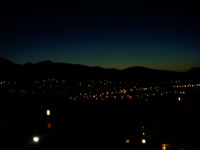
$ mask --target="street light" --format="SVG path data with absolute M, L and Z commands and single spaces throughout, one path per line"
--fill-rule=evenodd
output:
M 40 139 L 38 136 L 34 136 L 33 138 L 33 142 L 36 143 L 38 143 Z
M 142 141 L 142 144 L 146 144 L 146 139 L 142 139 L 141 143 Z

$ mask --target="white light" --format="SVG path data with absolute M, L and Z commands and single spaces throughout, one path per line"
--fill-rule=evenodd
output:
M 145 135 L 145 133 L 142 134 Z
M 142 139 L 142 144 L 146 144 L 146 139 Z
M 38 143 L 39 141 L 39 137 L 38 136 L 34 136 L 33 139 L 33 140 L 34 143 Z

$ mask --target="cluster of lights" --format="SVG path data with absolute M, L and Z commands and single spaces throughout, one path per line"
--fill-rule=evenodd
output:
M 142 136 L 143 135 L 141 139 L 141 144 L 146 144 L 147 142 L 146 138 L 145 137 L 146 133 L 145 135 L 145 132 L 142 132 Z M 126 144 L 129 144 L 131 142 L 130 138 L 126 138 L 125 141 Z M 142 129 L 144 129 L 144 126 L 141 126 Z
M 141 142 L 142 144 L 146 144 L 147 142 L 145 138 L 144 137 L 146 135 L 144 131 L 142 132 L 143 138 L 142 138 Z M 141 126 L 142 130 L 144 130 L 144 126 L 145 125 Z
M 200 87 L 200 84 L 189 84 L 185 85 L 175 85 L 172 87 L 177 88 L 182 88 L 195 87 Z

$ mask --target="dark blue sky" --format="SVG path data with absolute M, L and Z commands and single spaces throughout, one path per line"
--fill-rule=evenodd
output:
M 185 71 L 192 67 L 200 67 L 200 16 L 199 9 L 194 4 L 190 5 L 182 3 L 168 3 L 131 4 L 118 4 L 114 5 L 109 5 L 76 4 L 75 6 L 63 5 L 46 6 L 28 7 L 4 7 L 1 11 L 0 34 L 1 32 L 0 43 L 0 56 L 8 59 L 16 63 L 37 62 L 45 60 L 50 60 L 56 62 L 63 62 L 77 64 L 82 64 L 92 66 L 100 66 L 108 68 L 114 68 L 123 69 L 132 66 L 141 66 L 159 69 L 164 69 L 181 71 Z

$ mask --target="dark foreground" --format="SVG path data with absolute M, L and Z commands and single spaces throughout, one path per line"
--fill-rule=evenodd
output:
M 4 102 L 1 109 L 3 116 L 3 126 L 1 130 L 3 134 L 3 145 L 5 150 L 14 148 L 27 149 L 79 149 L 77 148 L 86 149 L 109 149 L 133 149 L 174 150 L 195 150 L 199 149 L 198 144 L 199 143 L 200 127 L 199 116 L 200 112 L 199 105 L 189 104 L 162 104 L 158 105 L 148 104 L 137 104 L 130 102 L 71 102 L 58 98 L 17 98 L 11 97 L 13 98 L 4 98 L 5 104 Z M 32 141 L 33 136 L 37 136 L 41 139 L 37 144 Z M 51 115 L 46 117 L 46 110 L 51 109 Z M 167 144 L 166 149 L 162 148 L 163 144 Z M 145 139 L 146 144 L 142 144 L 143 139 Z

